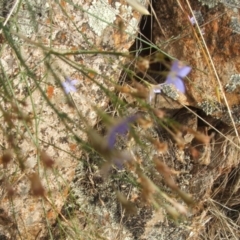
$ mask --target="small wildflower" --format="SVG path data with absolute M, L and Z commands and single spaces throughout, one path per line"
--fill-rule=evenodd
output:
M 185 93 L 185 85 L 183 81 L 183 78 L 187 76 L 191 70 L 191 67 L 184 65 L 179 61 L 177 60 L 175 60 L 172 65 L 169 73 L 166 80 L 163 84 L 154 85 L 150 91 L 149 101 L 150 99 L 150 102 L 152 98 L 154 93 L 161 93 L 162 89 L 162 85 L 166 85 L 171 84 L 175 86 L 178 90 L 179 92 L 184 93 Z
M 71 92 L 76 92 L 77 90 L 75 86 L 76 85 L 78 81 L 76 80 L 72 80 L 68 78 L 66 78 L 66 81 L 62 83 L 63 88 L 65 93 L 67 94 Z
M 196 21 L 194 17 L 192 17 L 188 16 L 189 20 L 193 26 L 196 24 Z
M 115 144 L 116 140 L 116 138 L 117 134 L 121 135 L 125 135 L 129 129 L 129 125 L 137 119 L 137 115 L 132 115 L 134 116 L 130 116 L 124 119 L 120 122 L 111 128 L 110 132 L 109 133 L 107 141 L 108 145 L 109 148 L 113 148 Z
M 199 25 L 203 23 L 203 18 L 201 14 L 201 12 L 195 12 L 195 17 L 192 17 L 188 16 L 188 18 L 192 26 L 195 26 L 198 22 L 199 24 Z M 205 33 L 204 34 L 204 29 L 200 28 L 201 34 L 204 35 Z
M 175 60 L 173 63 L 169 73 L 165 82 L 165 84 L 173 84 L 180 92 L 185 93 L 185 87 L 184 83 L 182 79 L 187 76 L 190 72 L 191 71 L 191 67 L 182 65 L 181 61 Z

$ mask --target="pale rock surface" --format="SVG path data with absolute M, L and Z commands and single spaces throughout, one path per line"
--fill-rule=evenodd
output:
M 7 123 L 3 122 L 0 132 L 2 143 L 2 152 L 12 147 L 6 137 L 14 136 L 13 144 L 19 150 L 14 152 L 14 160 L 5 168 L 0 167 L 1 177 L 1 210 L 0 233 L 11 239 L 39 239 L 47 234 L 47 227 L 54 222 L 62 207 L 68 194 L 69 184 L 73 179 L 76 165 L 81 158 L 81 147 L 74 139 L 76 135 L 79 139 L 87 140 L 84 131 L 79 130 L 84 125 L 75 109 L 70 107 L 69 102 L 74 103 L 81 115 L 85 117 L 90 127 L 96 123 L 97 115 L 91 107 L 96 106 L 104 109 L 108 103 L 108 99 L 98 84 L 111 88 L 111 82 L 117 81 L 121 71 L 121 65 L 126 61 L 124 57 L 107 54 L 102 55 L 97 52 L 101 51 L 122 52 L 127 53 L 136 36 L 141 15 L 135 11 L 124 1 L 91 0 L 55 1 L 41 0 L 37 1 L 20 1 L 17 12 L 10 19 L 12 27 L 8 39 L 12 38 L 28 69 L 24 68 L 17 57 L 15 51 L 2 38 L 1 62 L 5 76 L 12 84 L 12 98 L 25 101 L 26 106 L 19 106 L 22 112 L 32 117 L 32 124 L 27 124 L 14 120 L 14 127 L 9 130 Z M 31 191 L 29 177 L 33 173 L 38 173 L 45 190 L 46 198 L 34 197 Z M 66 98 L 61 87 L 61 82 L 65 81 L 66 77 L 79 80 L 76 86 L 77 91 Z M 40 162 L 38 149 L 43 149 L 56 162 L 53 170 L 45 170 Z M 64 120 L 68 127 L 68 131 L 52 107 L 56 108 L 63 117 L 67 115 L 72 121 Z M 1 98 L 2 106 L 7 112 L 14 112 L 13 103 L 9 104 Z M 11 202 L 7 195 L 8 186 L 14 187 L 14 195 Z M 20 157 L 25 168 L 22 172 L 20 168 L 18 161 Z M 29 2 L 32 9 L 33 14 L 29 14 L 27 2 Z M 33 74 L 30 78 L 28 70 Z M 92 55 L 86 52 L 92 50 Z M 92 78 L 97 81 L 93 84 Z

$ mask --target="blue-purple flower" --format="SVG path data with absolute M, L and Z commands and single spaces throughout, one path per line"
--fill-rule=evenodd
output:
M 110 149 L 112 149 L 114 146 L 116 142 L 116 139 L 117 135 L 125 135 L 128 131 L 131 123 L 133 123 L 138 117 L 137 115 L 133 115 L 124 119 L 111 128 L 108 135 L 107 140 L 107 144 Z
M 189 20 L 193 26 L 196 24 L 195 18 L 193 17 L 188 16 Z
M 180 92 L 185 93 L 185 85 L 183 81 L 183 78 L 187 76 L 190 72 L 191 71 L 191 67 L 183 65 L 180 61 L 176 60 L 173 63 L 169 73 L 165 82 L 165 84 L 173 84 Z
M 196 19 L 197 18 L 191 17 L 188 16 L 190 23 L 191 21 L 192 26 L 195 26 L 197 24 Z M 200 28 L 201 34 L 204 35 L 205 33 L 204 34 L 204 29 L 202 28 Z M 203 21 L 202 17 L 201 12 L 199 17 L 201 21 L 202 19 Z M 198 14 L 199 16 L 199 13 Z
M 177 60 L 175 60 L 172 65 L 169 73 L 166 79 L 166 80 L 163 84 L 159 84 L 153 87 L 150 91 L 150 101 L 152 98 L 154 93 L 161 93 L 162 85 L 165 84 L 171 84 L 175 86 L 181 93 L 185 93 L 185 85 L 183 79 L 183 78 L 187 76 L 191 70 L 191 67 L 184 65 L 179 61 Z
M 63 88 L 65 93 L 67 94 L 71 92 L 76 92 L 77 90 L 75 86 L 77 84 L 78 80 L 72 80 L 68 78 L 66 78 L 66 81 L 62 83 Z

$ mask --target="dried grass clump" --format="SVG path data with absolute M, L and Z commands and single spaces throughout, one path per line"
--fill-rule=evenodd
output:
M 199 204 L 192 222 L 192 230 L 189 239 L 239 239 L 240 233 L 240 226 L 239 228 L 240 217 L 239 213 L 240 207 L 240 195 L 239 172 L 240 168 L 239 149 L 230 142 L 221 136 L 216 139 L 211 152 L 211 162 L 206 169 L 201 168 L 195 176 L 196 182 L 192 185 L 199 186 L 199 195 L 194 187 L 195 194 L 199 199 Z M 236 143 L 236 137 L 233 137 L 230 133 L 226 133 L 225 137 Z

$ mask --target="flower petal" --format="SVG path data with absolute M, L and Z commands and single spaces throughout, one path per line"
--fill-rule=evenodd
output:
M 167 76 L 167 81 L 166 79 L 165 84 L 173 84 L 178 90 L 179 91 L 182 93 L 186 93 L 184 92 L 186 91 L 184 81 L 180 78 L 177 77 L 173 79 L 174 78 L 168 77 Z
M 78 82 L 78 80 L 71 80 L 71 85 L 76 85 Z
M 70 91 L 69 88 L 69 83 L 67 82 L 63 82 L 62 85 L 64 89 L 64 91 L 67 95 Z
M 75 86 L 73 85 L 76 85 L 78 81 L 79 80 L 72 80 L 68 78 L 66 78 L 66 81 L 62 83 L 62 85 L 66 94 L 70 93 L 71 92 L 76 92 L 77 90 Z
M 177 78 L 176 82 L 175 80 L 175 85 L 178 90 L 182 93 L 184 94 L 186 91 L 185 85 L 183 80 L 181 78 Z
M 194 25 L 196 24 L 195 18 L 193 17 L 188 16 L 189 20 L 193 26 Z
M 179 65 L 180 67 L 179 61 L 178 60 L 174 60 L 171 67 L 170 72 L 171 73 L 178 73 L 180 68 Z
M 75 86 L 73 85 L 69 85 L 69 91 L 72 92 L 76 92 L 77 90 Z
M 187 76 L 190 72 L 192 68 L 188 66 L 184 66 L 180 68 L 179 69 L 177 73 L 177 76 L 183 78 Z
M 107 141 L 109 148 L 113 148 L 115 144 L 116 140 L 116 138 L 117 134 L 121 135 L 125 135 L 127 132 L 129 128 L 129 124 L 133 122 L 137 119 L 137 115 L 132 115 L 134 116 L 130 116 L 124 119 L 119 123 L 112 128 L 109 133 Z
M 181 64 L 183 63 L 177 60 L 174 60 L 171 67 L 170 72 L 169 74 L 173 75 L 174 77 L 174 75 L 182 78 L 186 77 L 188 75 L 192 68 L 188 66 Z

